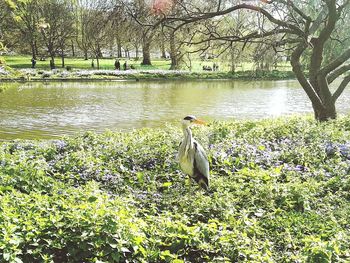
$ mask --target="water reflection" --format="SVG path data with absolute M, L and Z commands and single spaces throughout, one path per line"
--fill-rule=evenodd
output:
M 0 95 L 0 139 L 29 138 L 52 138 L 87 130 L 102 131 L 106 129 L 113 129 L 129 130 L 133 128 L 163 126 L 166 122 L 175 123 L 187 114 L 194 114 L 203 118 L 227 120 L 233 118 L 259 118 L 274 117 L 287 114 L 312 112 L 311 106 L 304 92 L 296 81 L 184 81 L 134 82 L 115 82 L 73 83 L 69 82 L 57 83 L 29 83 L 8 89 Z M 350 92 L 346 90 L 340 99 L 337 107 L 339 111 L 345 113 L 350 111 L 349 98 Z

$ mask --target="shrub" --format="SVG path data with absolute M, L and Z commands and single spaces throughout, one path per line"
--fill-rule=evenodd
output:
M 350 165 L 345 147 L 349 144 L 349 117 L 325 123 L 318 123 L 307 117 L 295 117 L 286 119 L 255 121 L 218 122 L 203 128 L 195 127 L 193 133 L 197 140 L 206 148 L 211 168 L 211 187 L 209 192 L 202 191 L 195 185 L 186 185 L 186 176 L 181 173 L 175 160 L 178 144 L 181 139 L 181 131 L 172 127 L 162 130 L 143 129 L 128 133 L 112 132 L 97 134 L 89 132 L 72 138 L 50 141 L 23 141 L 1 142 L 0 149 L 0 254 L 4 262 L 223 262 L 349 262 L 350 243 L 348 223 L 350 219 L 350 179 L 349 175 Z

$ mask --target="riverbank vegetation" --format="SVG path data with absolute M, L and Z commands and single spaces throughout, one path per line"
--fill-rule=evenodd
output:
M 261 80 L 290 79 L 295 77 L 288 64 L 282 63 L 276 66 L 276 70 L 268 71 L 260 71 L 254 70 L 254 65 L 251 63 L 243 63 L 238 67 L 239 71 L 233 72 L 223 70 L 213 71 L 204 71 L 200 68 L 209 63 L 197 60 L 193 71 L 185 70 L 168 70 L 169 66 L 169 61 L 162 59 L 159 60 L 151 66 L 143 66 L 136 60 L 128 61 L 128 65 L 133 69 L 123 70 L 114 70 L 114 59 L 101 59 L 101 65 L 99 70 L 91 68 L 90 61 L 86 61 L 81 58 L 73 58 L 67 59 L 66 67 L 50 70 L 48 62 L 44 61 L 39 62 L 35 69 L 30 68 L 30 58 L 27 56 L 5 56 L 7 67 L 2 70 L 3 74 L 0 73 L 0 79 L 11 81 L 25 81 L 58 80 L 104 80 L 127 79 L 190 79 L 237 79 L 252 80 L 257 79 Z
M 0 148 L 0 254 L 4 262 L 146 262 L 348 262 L 350 258 L 350 203 L 350 120 L 349 116 L 325 123 L 319 123 L 307 117 L 254 121 L 215 122 L 206 127 L 194 128 L 194 134 L 207 151 L 211 168 L 211 186 L 209 192 L 205 192 L 193 185 L 188 185 L 175 160 L 178 144 L 182 136 L 179 126 L 160 130 L 144 129 L 128 133 L 106 132 L 102 134 L 86 133 L 72 138 L 50 141 L 21 141 L 1 142 Z
M 0 79 L 10 81 L 14 80 L 21 81 L 50 80 L 80 80 L 84 79 L 99 80 L 126 79 L 242 79 L 246 80 L 263 79 L 269 80 L 294 78 L 295 77 L 287 63 L 280 63 L 276 65 L 276 69 L 270 71 L 260 70 L 255 70 L 254 63 L 243 63 L 237 66 L 237 72 L 232 72 L 228 70 L 228 66 L 222 63 L 219 71 L 206 71 L 202 70 L 203 66 L 209 66 L 212 62 L 198 60 L 194 62 L 191 71 L 187 68 L 182 70 L 169 70 L 170 64 L 169 60 L 161 59 L 157 60 L 151 65 L 140 65 L 140 61 L 136 60 L 127 60 L 129 70 L 114 70 L 114 63 L 115 59 L 100 59 L 100 69 L 95 69 L 91 67 L 91 60 L 85 60 L 81 58 L 66 58 L 66 67 L 51 70 L 48 61 L 38 61 L 34 69 L 30 68 L 30 56 L 5 56 L 6 60 L 7 70 L 3 69 L 3 74 L 0 73 Z
M 0 80 L 9 82 L 18 81 L 97 81 L 126 80 L 179 80 L 212 79 L 251 80 L 271 80 L 294 79 L 294 74 L 290 71 L 283 72 L 279 71 L 265 72 L 247 71 L 231 73 L 233 72 L 192 72 L 181 70 L 175 70 L 171 71 L 167 70 L 128 70 L 124 71 L 108 70 L 69 70 L 69 71 L 60 69 L 54 70 L 46 70 L 27 69 L 23 70 L 13 71 L 10 73 L 0 75 Z

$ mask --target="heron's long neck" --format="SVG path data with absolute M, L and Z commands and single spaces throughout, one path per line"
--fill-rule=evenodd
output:
M 191 129 L 187 126 L 183 126 L 182 129 L 183 129 L 184 139 L 184 145 L 187 152 L 188 150 L 192 145 L 193 140 L 192 139 L 192 134 Z

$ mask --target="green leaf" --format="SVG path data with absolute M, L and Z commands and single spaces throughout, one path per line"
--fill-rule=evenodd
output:
M 94 196 L 90 196 L 88 199 L 88 200 L 90 203 L 95 202 L 98 198 Z
M 165 188 L 171 187 L 170 186 L 174 183 L 171 182 L 166 182 L 161 185 Z

